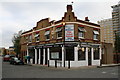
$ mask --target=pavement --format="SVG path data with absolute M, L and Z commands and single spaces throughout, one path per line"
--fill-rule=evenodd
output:
M 116 64 L 102 64 L 101 66 L 97 66 L 98 68 L 107 67 L 111 67 L 120 66 L 120 63 Z

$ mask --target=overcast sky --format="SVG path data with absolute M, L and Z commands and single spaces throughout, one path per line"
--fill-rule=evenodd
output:
M 9 48 L 7 47 L 12 46 L 12 38 L 14 33 L 16 33 L 21 30 L 25 31 L 31 29 L 36 26 L 36 22 L 37 22 L 42 19 L 47 18 L 49 17 L 51 21 L 52 20 L 59 20 L 64 16 L 64 12 L 66 12 L 66 6 L 67 4 L 71 4 L 72 1 L 74 2 L 73 5 L 73 10 L 75 13 L 75 17 L 76 15 L 78 19 L 84 20 L 84 17 L 88 16 L 91 22 L 97 23 L 97 21 L 99 21 L 103 19 L 106 19 L 111 18 L 111 14 L 112 10 L 111 6 L 114 5 L 118 4 L 119 0 L 59 0 L 60 1 L 54 0 L 0 0 L 0 47 L 4 47 Z

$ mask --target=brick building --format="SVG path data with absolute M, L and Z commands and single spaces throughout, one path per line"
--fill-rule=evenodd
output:
M 58 21 L 49 21 L 49 18 L 43 19 L 38 22 L 37 23 L 36 27 L 35 27 L 32 29 L 21 34 L 21 55 L 23 60 L 25 58 L 22 56 L 28 55 L 32 57 L 31 59 L 31 63 L 34 64 L 48 65 L 53 66 L 55 65 L 55 60 L 57 60 L 57 66 L 67 67 L 68 65 L 68 61 L 70 61 L 70 66 L 73 67 L 85 66 L 94 65 L 100 65 L 101 56 L 101 52 L 100 35 L 100 26 L 97 24 L 89 22 L 88 17 L 85 17 L 85 20 L 81 20 L 77 19 L 77 18 L 72 11 L 72 7 L 71 5 L 67 5 L 67 13 L 66 11 L 63 18 L 62 16 L 62 19 Z

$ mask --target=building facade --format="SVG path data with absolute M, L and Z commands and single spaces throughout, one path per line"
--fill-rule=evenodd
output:
M 113 8 L 112 15 L 113 26 L 114 36 L 114 40 L 115 42 L 115 37 L 117 34 L 120 38 L 120 0 L 117 5 L 110 6 Z M 119 60 L 120 56 L 120 53 L 119 53 L 114 50 L 114 63 L 120 63 L 120 58 Z M 119 44 L 119 43 L 118 42 L 118 44 Z
M 119 1 L 117 5 L 110 6 L 113 8 L 112 15 L 113 27 L 114 33 L 115 35 L 115 32 L 119 34 L 120 37 L 120 3 Z M 114 34 L 114 38 L 115 40 L 115 36 Z
M 101 32 L 100 30 L 101 34 L 100 36 L 102 37 L 100 37 L 101 39 L 100 38 L 101 42 L 110 43 L 112 43 L 114 45 L 113 32 L 113 28 L 112 19 L 103 19 L 105 20 L 98 21 L 98 23 L 100 26 L 101 28 Z
M 72 7 L 71 5 L 67 5 L 67 13 L 66 11 L 63 18 L 62 16 L 62 19 L 58 21 L 49 21 L 49 18 L 43 19 L 38 22 L 37 23 L 36 27 L 35 27 L 32 29 L 21 34 L 21 56 L 24 61 L 24 57 L 22 56 L 31 56 L 31 60 L 30 60 L 32 64 L 37 64 L 53 66 L 55 65 L 55 61 L 57 66 L 66 67 L 69 65 L 72 67 L 89 66 L 96 65 L 96 66 L 100 65 L 101 55 L 100 33 L 100 25 L 93 23 L 89 22 L 88 17 L 85 18 L 85 20 L 81 20 L 77 19 L 77 18 L 72 11 Z M 70 64 L 69 62 L 70 60 Z
M 0 56 L 4 55 L 5 48 L 0 48 Z

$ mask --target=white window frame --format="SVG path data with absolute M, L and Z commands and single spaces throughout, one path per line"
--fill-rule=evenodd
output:
M 58 36 L 58 33 L 61 32 L 62 33 L 62 27 L 56 28 L 56 31 L 55 31 L 57 35 L 57 39 L 61 39 L 62 38 L 62 34 L 61 33 L 61 37 Z
M 40 40 L 40 34 L 38 33 L 36 33 L 34 37 L 35 37 L 35 40 L 37 42 L 41 41 Z M 39 40 L 36 39 L 37 38 L 39 37 Z
M 44 33 L 46 41 L 50 40 L 50 30 L 45 31 L 45 35 Z M 47 39 L 46 35 L 47 37 L 49 34 L 49 39 Z
M 94 30 L 93 33 L 93 38 L 94 40 L 98 40 L 99 32 L 96 30 Z M 96 39 L 95 37 L 96 35 Z
M 86 30 L 85 31 L 84 27 L 78 27 L 78 38 L 80 38 L 84 39 Z M 83 36 L 79 36 L 79 35 L 81 32 Z

